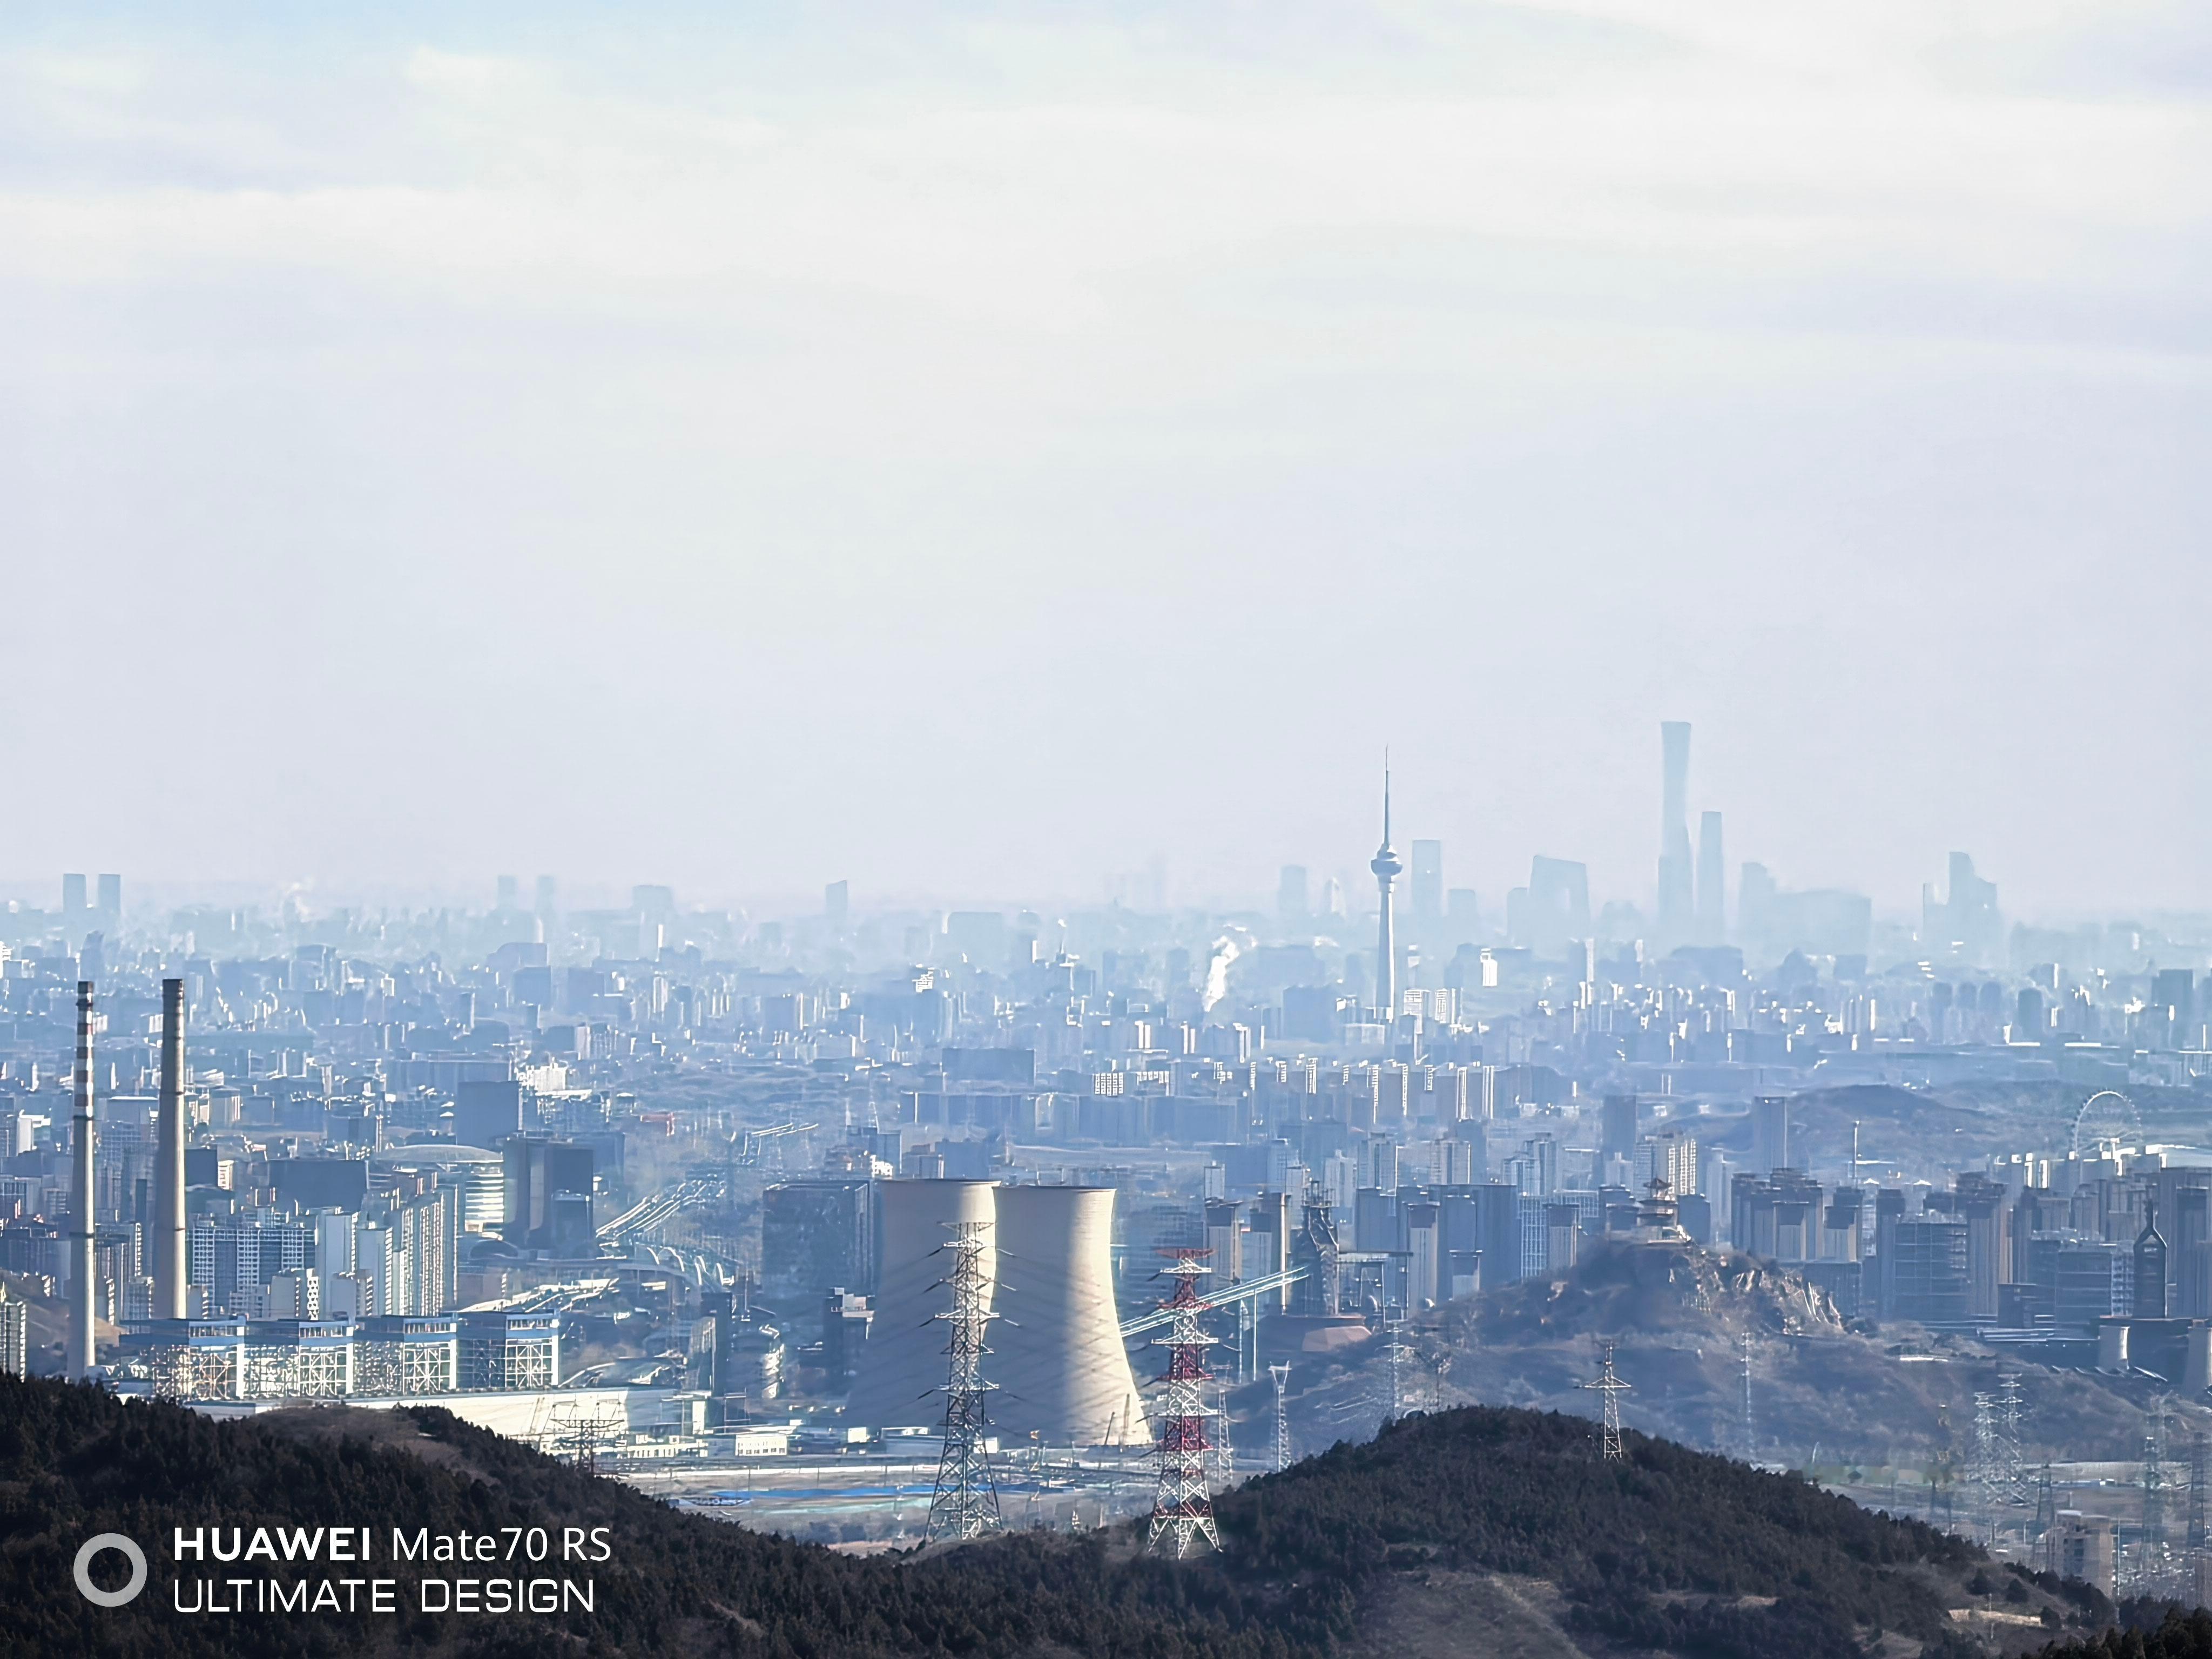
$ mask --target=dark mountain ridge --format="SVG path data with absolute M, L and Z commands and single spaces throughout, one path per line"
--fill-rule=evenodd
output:
M 1632 1434 L 1626 1460 L 1601 1460 L 1586 1420 L 1475 1407 L 1394 1424 L 1371 1443 L 1343 1446 L 1221 1498 L 1222 1553 L 1178 1564 L 1144 1555 L 1132 1528 L 1076 1537 L 1032 1532 L 916 1556 L 866 1561 L 673 1511 L 625 1485 L 558 1463 L 437 1412 L 295 1411 L 231 1424 L 53 1382 L 0 1377 L 0 1651 L 33 1656 L 436 1655 L 1165 1656 L 1170 1659 L 1291 1659 L 1389 1649 L 1376 1623 L 1382 1608 L 1480 1579 L 1539 1586 L 1583 1652 L 1947 1654 L 1990 1652 L 1972 1610 L 2003 1608 L 2009 1630 L 2094 1632 L 2111 1613 L 2094 1591 L 1993 1571 L 1973 1547 L 1914 1522 L 1893 1522 L 1799 1482 Z M 171 1610 L 171 1528 L 368 1527 L 400 1611 L 192 1616 Z M 474 1568 L 391 1561 L 386 1539 L 393 1527 L 435 1535 L 605 1528 L 608 1560 Z M 418 1581 L 459 1573 L 588 1577 L 593 1606 L 540 1614 L 419 1612 Z M 104 1530 L 146 1542 L 157 1568 L 149 1591 L 124 1608 L 94 1607 L 71 1585 L 77 1547 Z M 207 1569 L 288 1578 L 321 1577 L 304 1564 Z

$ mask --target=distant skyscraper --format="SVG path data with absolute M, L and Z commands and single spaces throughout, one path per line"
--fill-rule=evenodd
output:
M 1604 1096 L 1601 1120 L 1601 1156 L 1605 1158 L 1618 1158 L 1632 1160 L 1638 1138 L 1638 1099 L 1632 1093 Z
M 1532 859 L 1530 885 L 1522 892 L 1523 915 L 1516 942 L 1525 943 L 1542 958 L 1555 959 L 1567 953 L 1571 944 L 1589 939 L 1591 933 L 1587 868 L 1582 862 L 1538 856 Z
M 1443 890 L 1441 842 L 1433 840 L 1416 840 L 1412 843 L 1410 880 L 1412 912 L 1418 939 L 1431 939 L 1443 915 Z
M 1662 848 L 1659 863 L 1656 921 L 1661 948 L 1671 948 L 1690 938 L 1693 923 L 1693 863 L 1687 824 L 1686 799 L 1691 729 L 1687 722 L 1662 722 Z
M 122 878 L 119 873 L 103 873 L 98 876 L 97 908 L 111 932 L 119 923 L 122 913 Z
M 1753 1167 L 1764 1175 L 1790 1166 L 1789 1105 L 1787 1097 L 1765 1096 L 1754 1097 L 1752 1106 Z
M 88 902 L 87 877 L 82 873 L 66 873 L 63 876 L 62 911 L 64 917 L 70 918 L 80 916 L 89 908 Z
M 1768 868 L 1759 862 L 1747 862 L 1741 868 L 1737 921 L 1738 937 L 1747 947 L 1757 948 L 1764 944 L 1771 922 L 1778 887 Z
M 2157 969 L 2154 973 L 2148 1005 L 2145 1011 L 2145 1026 L 2154 1046 L 2172 1048 L 2194 1047 L 2196 1000 L 2193 973 L 2189 968 Z
M 535 913 L 540 920 L 550 924 L 558 916 L 557 879 L 551 875 L 539 875 L 535 881 Z
M 1286 927 L 1301 925 L 1309 916 L 1310 908 L 1308 885 L 1308 872 L 1304 866 L 1287 865 L 1282 866 L 1279 878 L 1278 903 L 1279 920 Z
M 826 884 L 824 891 L 824 915 L 832 925 L 842 927 L 847 921 L 849 911 L 849 889 L 848 881 L 840 880 Z
M 2146 1205 L 2145 1223 L 2133 1246 L 2132 1316 L 2138 1318 L 2163 1319 L 2167 1316 L 2167 1245 L 2155 1227 L 2155 1205 Z
M 513 875 L 499 875 L 496 879 L 496 893 L 495 909 L 501 913 L 510 913 L 519 908 L 519 878 Z
M 1389 773 L 1386 764 L 1382 842 L 1370 866 L 1378 883 L 1379 905 L 1375 1006 L 1381 1011 L 1386 1024 L 1396 1018 L 1396 970 L 1392 906 L 1392 886 L 1402 866 L 1390 843 Z
M 1970 854 L 1954 851 L 1949 854 L 1948 899 L 1939 905 L 1934 898 L 1932 886 L 1923 886 L 1923 942 L 1941 950 L 1953 946 L 1968 962 L 1986 962 L 1995 956 L 2002 941 L 2002 921 L 1997 906 L 1997 884 L 1978 877 Z
M 1696 891 L 1697 934 L 1698 943 L 1711 945 L 1725 943 L 1725 863 L 1723 853 L 1722 813 L 1710 810 L 1700 816 Z
M 1480 912 L 1477 892 L 1474 889 L 1449 889 L 1446 895 L 1446 919 L 1451 940 L 1455 943 L 1472 942 L 1477 939 L 1480 931 Z

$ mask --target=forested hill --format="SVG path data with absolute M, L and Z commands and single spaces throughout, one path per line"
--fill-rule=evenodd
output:
M 0 1651 L 10 1655 L 269 1656 L 380 1654 L 591 1656 L 1111 1656 L 1113 1659 L 1311 1659 L 1384 1647 L 1376 1622 L 1390 1607 L 1480 1578 L 1543 1583 L 1577 1645 L 1744 1656 L 1871 1652 L 1984 1651 L 1952 1609 L 2002 1610 L 2011 1628 L 2071 1618 L 2085 1633 L 2110 1610 L 1986 1567 L 1972 1548 L 1912 1523 L 1893 1523 L 1794 1481 L 1632 1435 L 1627 1461 L 1599 1460 L 1586 1421 L 1474 1408 L 1397 1424 L 1370 1445 L 1338 1449 L 1223 1499 L 1224 1554 L 1176 1565 L 1140 1555 L 1129 1534 L 1015 1536 L 917 1559 L 860 1560 L 672 1511 L 625 1486 L 562 1466 L 441 1413 L 302 1411 L 232 1424 L 60 1384 L 0 1376 Z M 71 1562 L 86 1537 L 115 1530 L 153 1546 L 174 1527 L 368 1527 L 382 1554 L 392 1528 L 505 1536 L 502 1528 L 607 1528 L 607 1562 L 534 1566 L 376 1565 L 400 1580 L 398 1613 L 180 1614 L 170 1609 L 171 1567 L 157 1554 L 152 1589 L 121 1609 L 93 1607 L 72 1587 Z M 536 1615 L 420 1613 L 415 1580 L 423 1574 L 591 1577 L 595 1607 Z M 289 1579 L 362 1572 L 289 1565 L 208 1568 Z
M 1976 1632 L 2022 1637 L 2104 1623 L 2112 1609 L 2092 1588 L 1993 1567 L 1978 1547 L 1915 1521 L 1894 1521 L 1800 1481 L 1630 1432 L 1626 1459 L 1610 1463 L 1595 1455 L 1592 1424 L 1575 1417 L 1470 1407 L 1389 1427 L 1371 1443 L 1346 1445 L 1224 1497 L 1219 1508 L 1242 1572 L 1278 1580 L 1289 1575 L 1363 1585 L 1442 1570 L 1479 1570 L 1554 1582 L 1571 1611 L 1571 1629 L 1636 1649 L 1744 1656 L 1858 1654 L 1886 1633 L 1914 1638 L 1932 1651 L 1986 1651 Z

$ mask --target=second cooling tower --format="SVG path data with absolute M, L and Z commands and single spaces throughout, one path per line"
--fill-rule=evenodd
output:
M 1019 1438 L 1036 1431 L 1047 1444 L 1141 1444 L 1150 1437 L 1115 1305 L 1111 1255 L 1114 1188 L 1007 1185 L 994 1191 L 1000 1284 L 986 1374 L 999 1385 L 990 1411 L 1003 1437 Z
M 945 1407 L 941 1391 L 946 1379 L 947 1321 L 933 1316 L 951 1310 L 951 1252 L 944 1250 L 952 1224 L 994 1221 L 992 1184 L 976 1181 L 894 1180 L 878 1188 L 880 1267 L 872 1331 L 858 1366 L 846 1420 L 878 1429 L 940 1422 Z M 991 1230 L 980 1262 L 987 1286 L 994 1284 L 998 1272 Z M 992 1378 L 992 1360 L 986 1357 L 985 1376 Z M 985 1339 L 995 1344 L 996 1331 L 989 1331 Z
M 951 1254 L 943 1249 L 956 1222 L 992 1222 L 981 1265 L 991 1290 L 986 1304 L 1000 1316 L 987 1323 L 983 1376 L 994 1385 L 987 1407 L 992 1429 L 1008 1446 L 1036 1432 L 1048 1444 L 1144 1443 L 1150 1436 L 1115 1306 L 1112 1267 L 1113 1188 L 997 1187 L 979 1181 L 890 1181 L 879 1186 L 881 1266 L 873 1325 L 848 1402 L 847 1421 L 878 1428 L 936 1424 L 943 1416 L 949 1322 L 932 1316 L 950 1311 Z

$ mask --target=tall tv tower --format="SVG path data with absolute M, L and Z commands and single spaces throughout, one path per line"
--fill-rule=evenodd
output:
M 1370 866 L 1378 883 L 1379 896 L 1376 978 L 1376 1002 L 1386 1031 L 1386 1043 L 1396 1018 L 1397 990 L 1392 905 L 1392 885 L 1403 867 L 1390 842 L 1390 777 L 1386 751 L 1382 842 Z

